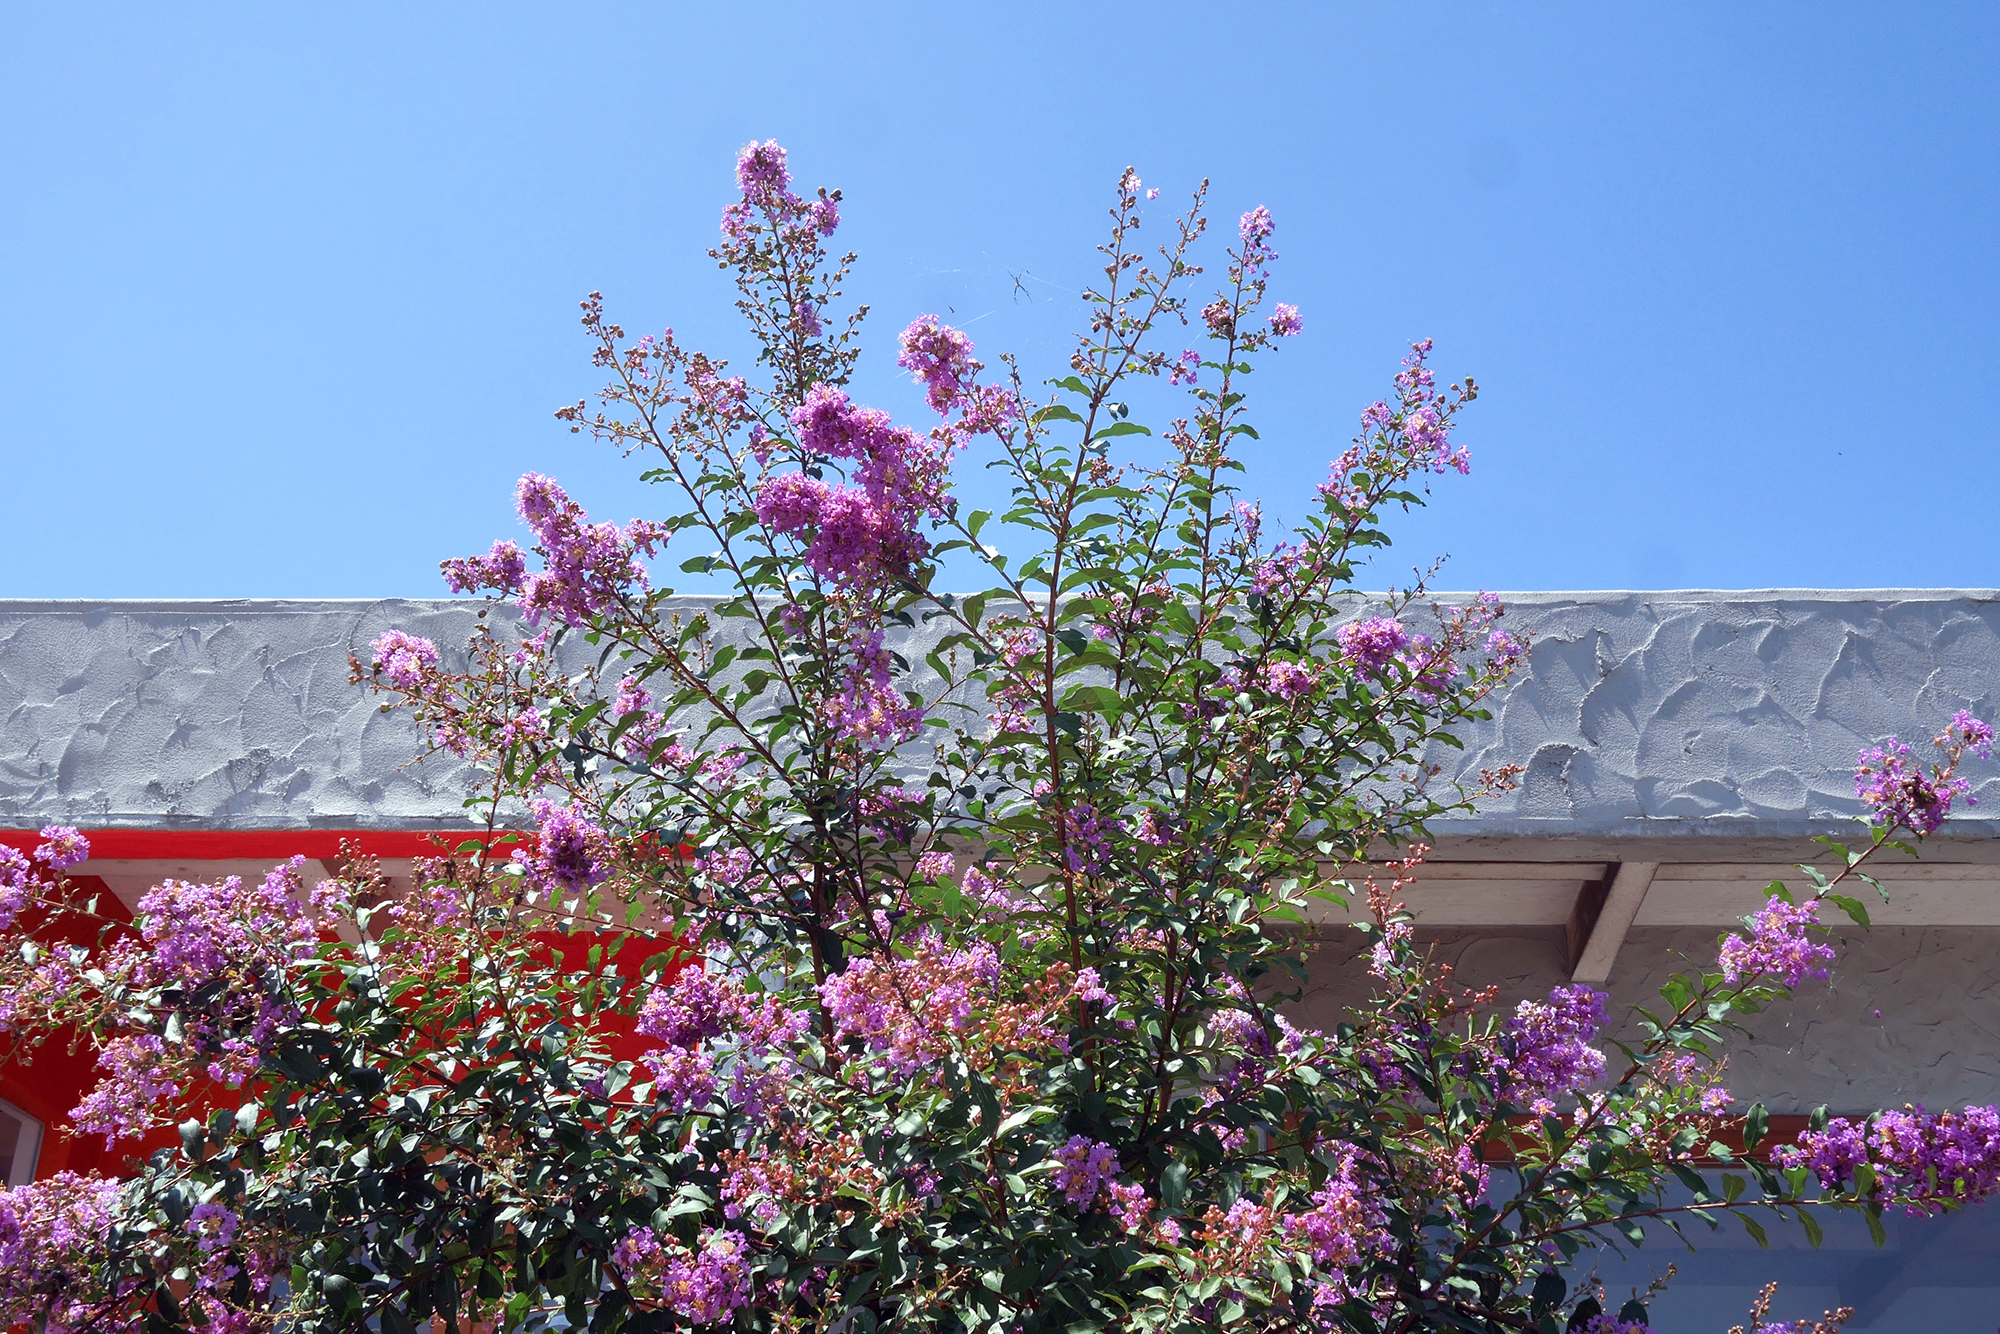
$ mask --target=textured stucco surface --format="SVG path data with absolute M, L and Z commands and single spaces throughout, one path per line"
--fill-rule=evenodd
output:
M 1866 933 L 1850 931 L 1828 982 L 1805 982 L 1794 999 L 1744 1020 L 1747 1033 L 1732 1041 L 1728 1085 L 1742 1103 L 1762 1100 L 1775 1112 L 1805 1112 L 1824 1103 L 1838 1114 L 1917 1102 L 1933 1108 L 2000 1101 L 2000 928 L 1878 928 Z M 1470 987 L 1497 986 L 1503 1005 L 1546 997 L 1551 988 L 1567 981 L 1561 928 L 1419 930 L 1419 946 L 1435 946 L 1438 960 L 1454 964 L 1456 981 Z M 1670 973 L 1688 969 L 1680 955 L 1712 968 L 1719 932 L 1702 928 L 1635 928 L 1628 936 L 1607 985 L 1610 1015 L 1619 1020 L 1637 1003 L 1659 1011 L 1659 988 Z M 1311 967 L 1312 985 L 1292 1011 L 1301 1023 L 1326 1028 L 1367 1001 L 1371 982 L 1350 930 L 1324 934 Z M 1615 1023 L 1611 1034 L 1632 1044 L 1641 1039 L 1636 1025 Z
M 1960 706 L 1991 717 L 2000 705 L 2000 594 L 1988 592 L 1780 592 L 1509 594 L 1509 628 L 1533 638 L 1527 670 L 1459 751 L 1440 750 L 1439 761 L 1468 772 L 1513 761 L 1529 766 L 1522 787 L 1470 819 L 1438 826 L 1446 839 L 1656 840 L 1791 837 L 1837 827 L 1855 811 L 1850 774 L 1855 751 L 1889 733 L 1922 740 Z M 418 739 L 405 716 L 382 713 L 348 678 L 347 657 L 391 625 L 430 637 L 446 648 L 465 642 L 479 604 L 465 601 L 0 602 L 0 821 L 147 825 L 172 821 L 219 828 L 415 827 L 456 820 L 471 776 L 442 757 L 409 767 Z M 1986 838 L 1993 826 L 1977 819 L 1955 824 L 1959 838 Z
M 1788 861 L 1800 835 L 1843 827 L 1855 811 L 1850 774 L 1856 750 L 1890 733 L 1921 743 L 1958 707 L 1991 719 L 2000 711 L 2000 593 L 1924 592 L 1536 594 L 1508 596 L 1510 628 L 1533 639 L 1527 673 L 1441 762 L 1463 772 L 1514 761 L 1529 765 L 1523 787 L 1470 819 L 1439 826 L 1441 853 L 1478 859 Z M 449 652 L 470 635 L 480 603 L 384 600 L 324 602 L 0 602 L 0 826 L 181 827 L 200 829 L 413 828 L 461 826 L 472 774 L 445 756 L 411 764 L 420 742 L 406 714 L 384 711 L 348 678 L 347 658 L 390 626 L 428 636 Z M 1918 1100 L 1935 1106 L 2000 1100 L 2000 928 L 1880 928 L 1855 942 L 1831 986 L 1811 988 L 1792 1006 L 1757 1018 L 1732 1067 L 1732 1088 L 1784 1112 L 1825 1102 L 1845 1111 Z M 1512 1001 L 1563 981 L 1560 930 L 1479 928 L 1432 933 L 1469 983 L 1495 982 Z M 1712 959 L 1712 929 L 1635 928 L 1610 979 L 1616 1008 L 1652 996 L 1677 949 Z M 1361 994 L 1351 937 L 1338 933 L 1317 963 L 1304 1017 L 1321 1024 Z M 1926 859 L 1995 860 L 1990 821 L 1967 818 Z M 2000 784 L 1981 776 L 1979 788 L 2000 799 Z

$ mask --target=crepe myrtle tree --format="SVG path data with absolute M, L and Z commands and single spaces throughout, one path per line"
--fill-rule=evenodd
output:
M 1507 1011 L 1426 955 L 1398 898 L 1431 819 L 1512 782 L 1511 768 L 1459 787 L 1434 759 L 1522 658 L 1494 600 L 1434 608 L 1421 588 L 1363 598 L 1355 573 L 1433 476 L 1468 470 L 1454 431 L 1474 384 L 1439 385 L 1418 343 L 1292 530 L 1277 536 L 1235 486 L 1254 431 L 1248 378 L 1303 321 L 1270 292 L 1274 220 L 1253 208 L 1211 259 L 1203 187 L 1141 247 L 1147 191 L 1129 170 L 1118 183 L 1085 333 L 1052 380 L 980 364 L 966 335 L 923 314 L 899 334 L 896 359 L 923 387 L 930 419 L 910 426 L 849 396 L 862 311 L 843 314 L 838 193 L 795 194 L 782 148 L 745 148 L 715 255 L 760 352 L 745 376 L 666 333 L 629 339 L 592 294 L 582 319 L 607 387 L 557 416 L 631 455 L 668 497 L 660 519 L 596 523 L 549 477 L 523 477 L 518 510 L 533 540 L 443 564 L 450 587 L 512 603 L 461 647 L 387 632 L 354 675 L 417 718 L 429 745 L 477 766 L 487 835 L 440 851 L 399 891 L 363 856 L 309 888 L 295 859 L 258 884 L 159 884 L 125 925 L 104 920 L 64 872 L 87 853 L 75 831 L 51 828 L 32 856 L 0 853 L 8 1060 L 55 1040 L 90 1044 L 105 1074 L 71 1119 L 114 1144 L 178 1124 L 180 1138 L 126 1180 L 62 1175 L 0 1195 L 0 1320 L 50 1329 L 377 1331 L 529 1329 L 1639 1331 L 1647 1309 L 1589 1280 L 1593 1249 L 1639 1243 L 1641 1223 L 1814 1221 L 1816 1210 L 1957 1209 L 2000 1182 L 2000 1121 L 1992 1108 L 1827 1120 L 1774 1156 L 1761 1109 L 1748 1109 L 1739 1156 L 1721 1144 L 1726 1044 L 1743 1019 L 1827 973 L 1830 905 L 1865 923 L 1865 863 L 1934 830 L 1966 785 L 1957 767 L 1992 731 L 1962 713 L 1929 770 L 1893 740 L 1862 760 L 1867 842 L 1841 847 L 1669 985 L 1607 1065 L 1602 995 L 1574 986 Z M 1356 919 L 1376 994 L 1325 1032 L 1286 1017 L 1324 919 Z M 971 510 L 951 490 L 970 457 L 1004 470 L 1005 508 Z M 669 551 L 720 598 L 676 603 L 651 574 Z M 1162 403 L 1156 435 L 1127 404 Z

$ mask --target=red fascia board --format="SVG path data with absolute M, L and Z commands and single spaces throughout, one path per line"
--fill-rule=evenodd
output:
M 170 860 L 281 859 L 295 854 L 317 859 L 339 856 L 347 843 L 366 855 L 394 858 L 434 856 L 450 852 L 467 839 L 485 839 L 487 830 L 437 831 L 321 830 L 85 829 L 93 858 L 141 860 Z M 37 830 L 0 830 L 0 843 L 27 852 L 43 842 Z

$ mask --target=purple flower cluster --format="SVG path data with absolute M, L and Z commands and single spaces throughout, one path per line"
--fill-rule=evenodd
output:
M 1314 672 L 1301 664 L 1285 660 L 1276 660 L 1264 664 L 1259 673 L 1264 688 L 1286 702 L 1291 703 L 1310 693 L 1315 683 Z
M 803 560 L 819 576 L 843 584 L 873 586 L 899 576 L 929 551 L 929 543 L 914 527 L 923 516 L 939 517 L 944 513 L 946 474 L 958 438 L 944 430 L 927 437 L 892 425 L 886 413 L 853 405 L 840 389 L 818 384 L 791 417 L 809 454 L 857 461 L 852 484 L 833 484 L 798 472 L 768 477 L 759 488 L 754 507 L 761 522 L 780 534 L 811 537 Z
M 506 592 L 519 592 L 526 575 L 526 561 L 524 553 L 514 541 L 504 539 L 495 541 L 487 555 L 447 559 L 440 565 L 448 586 L 453 592 L 467 592 L 490 588 Z
M 1200 359 L 1199 353 L 1192 349 L 1183 351 L 1172 363 L 1168 378 L 1171 385 L 1177 386 L 1197 384 Z
M 1119 817 L 1102 815 L 1094 805 L 1082 804 L 1063 812 L 1063 823 L 1065 835 L 1064 854 L 1067 866 L 1073 872 L 1089 875 L 1102 873 L 1109 865 L 1111 855 L 1110 838 L 1124 831 Z
M 78 1130 L 105 1135 L 107 1149 L 121 1138 L 137 1138 L 153 1127 L 152 1106 L 160 1100 L 177 1096 L 183 1089 L 165 1068 L 165 1042 L 154 1033 L 125 1034 L 108 1042 L 96 1062 L 108 1074 L 68 1115 Z
M 1871 1158 L 1891 1191 L 1912 1200 L 1912 1212 L 1940 1212 L 1946 1199 L 1960 1203 L 1981 1199 L 2000 1189 L 2000 1107 L 1968 1107 L 1962 1112 L 1927 1113 L 1921 1106 L 1881 1114 L 1870 1136 Z
M 423 684 L 427 674 L 437 667 L 439 660 L 438 650 L 432 642 L 391 628 L 372 643 L 372 661 L 374 668 L 396 688 L 406 691 L 416 690 Z
M 487 588 L 514 594 L 529 626 L 538 625 L 548 616 L 576 626 L 619 604 L 633 588 L 651 587 L 641 556 L 651 558 L 670 536 L 665 526 L 637 519 L 623 529 L 610 522 L 590 524 L 586 514 L 553 479 L 532 473 L 522 476 L 517 486 L 517 509 L 523 521 L 535 532 L 544 570 L 527 575 L 523 555 L 512 542 L 496 543 L 489 555 L 448 560 L 442 565 L 448 585 L 457 593 Z
M 119 1182 L 62 1171 L 45 1180 L 0 1191 L 0 1326 L 18 1328 L 36 1325 L 45 1316 L 52 1331 L 79 1327 L 84 1317 L 77 1283 L 112 1225 L 120 1191 Z
M 1267 207 L 1260 205 L 1243 214 L 1239 220 L 1239 237 L 1242 243 L 1241 260 L 1246 273 L 1257 277 L 1279 256 L 1269 243 L 1275 229 L 1275 221 Z
M 972 357 L 973 343 L 964 333 L 941 324 L 934 314 L 921 314 L 899 334 L 900 353 L 897 365 L 911 372 L 916 382 L 925 386 L 927 401 L 934 411 L 944 415 L 951 412 L 968 391 L 980 366 Z
M 89 840 L 73 826 L 47 825 L 38 832 L 42 843 L 34 850 L 34 859 L 44 862 L 54 871 L 64 872 L 88 859 L 90 854 Z
M 805 1032 L 807 1016 L 788 1010 L 769 997 L 754 1001 L 735 983 L 695 967 L 648 993 L 635 1026 L 636 1032 L 665 1044 L 640 1057 L 654 1077 L 656 1100 L 677 1112 L 697 1111 L 714 1103 L 722 1087 L 714 1044 L 725 1037 L 732 1044 L 734 1060 L 728 1092 L 733 1103 L 748 1114 L 758 1115 L 775 1100 L 788 1061 L 781 1050 Z
M 1982 1199 L 2000 1190 L 2000 1108 L 1971 1106 L 1960 1112 L 1929 1113 L 1920 1106 L 1882 1113 L 1871 1126 L 1836 1117 L 1823 1130 L 1803 1132 L 1795 1145 L 1779 1149 L 1777 1157 L 1783 1166 L 1805 1165 L 1827 1189 L 1851 1185 L 1855 1168 L 1865 1161 L 1873 1167 L 1884 1194 L 1907 1203 L 1910 1213 L 1933 1213 Z
M 716 1324 L 750 1302 L 751 1294 L 748 1238 L 735 1230 L 711 1229 L 702 1232 L 699 1253 L 691 1253 L 677 1243 L 663 1244 L 651 1228 L 639 1227 L 613 1246 L 609 1259 L 632 1287 L 656 1290 L 666 1306 L 693 1325 Z
M 63 872 L 88 859 L 90 850 L 88 839 L 71 826 L 48 825 L 40 831 L 41 843 L 30 857 L 9 845 L 0 844 L 0 931 L 12 926 L 38 893 L 54 890 L 55 886 L 38 862 L 55 872 Z
M 1599 1314 L 1583 1326 L 1583 1334 L 1652 1334 L 1651 1326 L 1642 1322 L 1626 1322 L 1607 1314 Z M 1764 1325 L 1760 1327 L 1762 1334 L 1791 1334 L 1791 1326 Z
M 140 942 L 125 941 L 113 952 L 111 967 L 139 987 L 179 993 L 183 1052 L 169 1053 L 160 1037 L 150 1032 L 124 1033 L 107 1042 L 98 1062 L 109 1074 L 70 1115 L 80 1128 L 115 1139 L 138 1135 L 151 1126 L 151 1105 L 182 1090 L 176 1067 L 184 1055 L 207 1056 L 206 1075 L 235 1088 L 253 1074 L 280 1027 L 296 1016 L 286 996 L 285 968 L 310 956 L 317 945 L 317 929 L 301 881 L 303 858 L 295 857 L 273 869 L 260 884 L 247 888 L 239 876 L 212 885 L 168 880 L 143 895 L 137 907 Z
M 1960 746 L 1983 759 L 1991 759 L 1994 730 L 1991 725 L 1973 716 L 1969 710 L 1961 709 L 1955 713 L 1944 739 L 1947 745 L 1955 741 Z
M 923 709 L 910 706 L 893 684 L 891 656 L 883 644 L 883 632 L 878 630 L 851 646 L 851 655 L 845 667 L 843 691 L 825 703 L 822 714 L 844 738 L 871 746 L 891 746 L 914 737 L 922 727 Z
M 1057 1164 L 1051 1178 L 1052 1187 L 1062 1194 L 1067 1202 L 1081 1212 L 1095 1202 L 1101 1190 L 1111 1184 L 1119 1169 L 1117 1151 L 1110 1144 L 1075 1135 L 1053 1155 Z
M 1924 837 L 1934 832 L 1947 819 L 1955 798 L 1969 790 L 1966 780 L 1935 771 L 1927 777 L 1920 766 L 1911 764 L 1912 749 L 1891 736 L 1881 746 L 1860 752 L 1856 773 L 1856 793 L 1869 809 L 1872 822 L 1892 828 L 1905 827 Z
M 652 694 L 636 675 L 628 674 L 622 678 L 612 704 L 612 717 L 625 725 L 618 744 L 625 755 L 632 757 L 642 757 L 649 753 L 660 732 L 662 719 L 650 711 L 653 701 Z
M 1781 979 L 1786 987 L 1796 987 L 1807 977 L 1824 980 L 1830 976 L 1826 965 L 1836 956 L 1833 948 L 1810 938 L 1810 929 L 1818 924 L 1818 899 L 1795 905 L 1773 894 L 1765 907 L 1750 919 L 1751 936 L 1732 934 L 1722 943 L 1718 960 L 1726 981 L 1733 986 L 1751 979 L 1768 976 Z
M 575 806 L 559 806 L 548 799 L 536 798 L 529 805 L 539 828 L 534 850 L 517 849 L 514 854 L 532 880 L 552 892 L 582 892 L 609 878 L 608 839 L 606 832 Z
M 1506 1098 L 1541 1106 L 1554 1098 L 1577 1092 L 1604 1075 L 1604 1053 L 1589 1045 L 1604 1022 L 1606 996 L 1585 984 L 1560 986 L 1552 990 L 1547 1002 L 1522 1001 L 1506 1027 L 1505 1048 Z
M 1271 330 L 1276 336 L 1285 337 L 1294 336 L 1302 332 L 1302 318 L 1296 306 L 1285 303 L 1277 303 L 1268 319 Z
M 1326 1271 L 1342 1271 L 1359 1263 L 1368 1252 L 1380 1246 L 1384 1239 L 1385 1216 L 1376 1201 L 1377 1194 L 1360 1175 L 1361 1153 L 1349 1145 L 1335 1145 L 1335 1166 L 1322 1187 L 1311 1196 L 1313 1208 L 1284 1220 L 1285 1230 L 1310 1251 L 1316 1264 Z
M 992 946 L 982 941 L 963 949 L 953 949 L 928 932 L 918 939 L 909 957 L 859 958 L 818 986 L 822 1005 L 839 1038 L 859 1040 L 894 1075 L 904 1078 L 934 1064 L 956 1039 L 970 1032 L 977 1015 L 991 1004 L 1000 976 L 999 958 Z
M 1376 616 L 1343 624 L 1334 633 L 1341 654 L 1364 676 L 1378 676 L 1393 659 L 1411 643 L 1409 632 L 1394 617 Z

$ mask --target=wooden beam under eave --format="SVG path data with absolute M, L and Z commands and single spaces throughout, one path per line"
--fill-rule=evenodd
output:
M 1623 942 L 1661 865 L 1656 862 L 1620 862 L 1602 885 L 1602 895 L 1587 926 L 1582 930 L 1580 948 L 1573 946 L 1571 980 L 1595 986 L 1605 985 Z M 1579 895 L 1577 911 L 1572 918 L 1572 940 L 1577 938 L 1576 926 L 1588 907 L 1584 899 L 1592 894 L 1594 886 L 1586 885 Z

